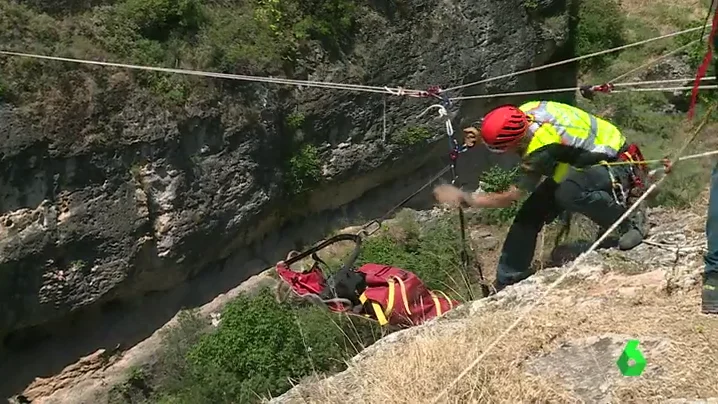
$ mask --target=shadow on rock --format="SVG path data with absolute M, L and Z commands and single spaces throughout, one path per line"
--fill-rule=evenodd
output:
M 580 240 L 574 242 L 558 245 L 551 252 L 550 257 L 547 263 L 547 267 L 561 267 L 575 260 L 578 256 L 587 251 L 595 241 Z M 603 242 L 598 248 L 613 248 L 617 246 L 617 241 L 611 239 Z

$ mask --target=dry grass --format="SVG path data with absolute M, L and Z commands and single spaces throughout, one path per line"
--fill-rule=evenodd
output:
M 668 347 L 660 355 L 648 355 L 648 368 L 641 377 L 630 379 L 619 377 L 617 368 L 613 374 L 601 374 L 586 368 L 586 378 L 599 377 L 611 380 L 609 391 L 613 394 L 613 402 L 653 402 L 672 397 L 703 397 L 718 396 L 718 374 L 714 371 L 718 363 L 718 321 L 699 314 L 697 289 L 669 297 L 659 284 L 663 276 L 633 276 L 615 275 L 597 283 L 580 282 L 570 288 L 557 290 L 510 335 L 491 352 L 484 361 L 458 383 L 441 402 L 446 403 L 565 403 L 582 402 L 582 398 L 563 387 L 559 374 L 530 375 L 527 370 L 532 360 L 556 349 L 564 342 L 585 337 L 614 333 L 630 335 L 640 338 L 659 338 L 669 341 Z M 309 403 L 359 402 L 366 403 L 427 403 L 442 390 L 489 344 L 518 317 L 520 310 L 495 309 L 460 320 L 454 328 L 448 321 L 442 328 L 426 329 L 408 341 L 383 347 L 368 360 L 360 361 L 348 374 L 325 383 L 315 383 L 301 393 Z M 599 361 L 614 361 L 618 358 L 595 358 Z

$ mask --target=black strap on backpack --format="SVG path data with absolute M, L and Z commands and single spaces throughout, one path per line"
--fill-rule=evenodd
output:
M 341 268 L 334 275 L 327 277 L 327 286 L 320 295 L 322 299 L 326 300 L 338 298 L 350 300 L 355 306 L 360 305 L 359 296 L 363 293 L 366 288 L 366 283 L 364 275 L 354 270 L 354 264 L 360 252 L 362 240 L 361 236 L 352 234 L 340 234 L 330 238 L 311 248 L 285 261 L 285 265 L 289 266 L 309 256 L 315 261 L 314 266 L 321 262 L 326 269 L 327 264 L 318 257 L 317 253 L 327 247 L 333 244 L 344 241 L 353 241 L 355 245 L 354 249 L 350 256 L 344 261 Z

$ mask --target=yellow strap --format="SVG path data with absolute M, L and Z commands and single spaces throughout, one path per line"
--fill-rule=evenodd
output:
M 385 311 L 385 315 L 389 318 L 393 310 L 395 295 L 395 284 L 392 278 L 389 278 L 388 282 L 389 286 L 389 291 L 388 298 L 387 307 Z
M 385 316 L 382 310 L 382 307 L 377 303 L 373 301 L 372 300 L 371 304 L 376 316 L 379 323 L 381 326 L 388 324 L 387 318 Z
M 453 303 L 451 299 L 442 291 L 441 290 L 437 290 L 432 292 L 437 292 L 441 294 L 447 301 L 450 307 L 450 309 L 453 309 Z
M 410 315 L 412 314 L 412 313 L 409 307 L 408 301 L 405 284 L 404 284 L 403 280 L 397 277 L 391 277 L 395 279 L 399 282 L 401 288 L 402 298 L 406 312 Z
M 393 308 L 393 302 L 394 290 L 395 290 L 393 282 L 389 282 L 389 295 L 390 299 L 388 307 L 386 316 L 380 304 L 376 303 L 378 302 L 371 301 L 371 305 L 374 312 L 376 318 L 380 325 L 384 325 L 388 324 L 387 318 Z M 369 300 L 365 293 L 362 293 L 359 297 L 360 303 L 364 304 Z
M 436 308 L 437 316 L 441 316 L 442 312 L 441 306 L 440 302 L 436 296 L 433 292 L 434 291 L 431 291 L 429 292 L 434 302 Z
M 395 285 L 394 280 L 398 281 L 400 285 L 403 303 L 408 314 L 411 315 L 411 311 L 409 307 L 405 284 L 400 278 L 393 276 L 389 278 L 388 283 L 389 291 L 388 296 L 387 309 L 383 310 L 380 304 L 373 301 L 370 302 L 380 326 L 388 324 L 387 316 L 388 318 L 393 311 L 395 295 Z M 364 304 L 369 300 L 364 292 L 359 297 L 360 302 Z

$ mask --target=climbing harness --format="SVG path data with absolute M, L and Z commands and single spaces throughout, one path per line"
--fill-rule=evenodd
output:
M 630 188 L 627 193 L 625 202 L 628 204 L 632 204 L 635 199 L 640 197 L 645 192 L 647 183 L 649 179 L 648 172 L 648 167 L 645 159 L 640 149 L 637 144 L 631 143 L 626 151 L 620 154 L 619 153 L 618 161 L 622 161 L 627 163 L 629 171 L 628 175 L 629 185 Z
M 611 183 L 611 189 L 615 202 L 624 207 L 626 206 L 627 194 L 620 180 L 618 180 L 613 170 L 606 160 L 602 160 L 599 164 L 605 167 L 609 175 Z
M 640 197 L 645 190 L 648 177 L 647 163 L 639 147 L 634 142 L 628 145 L 626 152 L 618 154 L 615 164 L 603 160 L 597 164 L 605 167 L 609 175 L 612 185 L 612 190 L 614 198 L 618 204 L 624 207 L 637 197 Z M 625 189 L 624 185 L 613 169 L 616 165 L 626 165 L 627 175 L 628 189 Z

